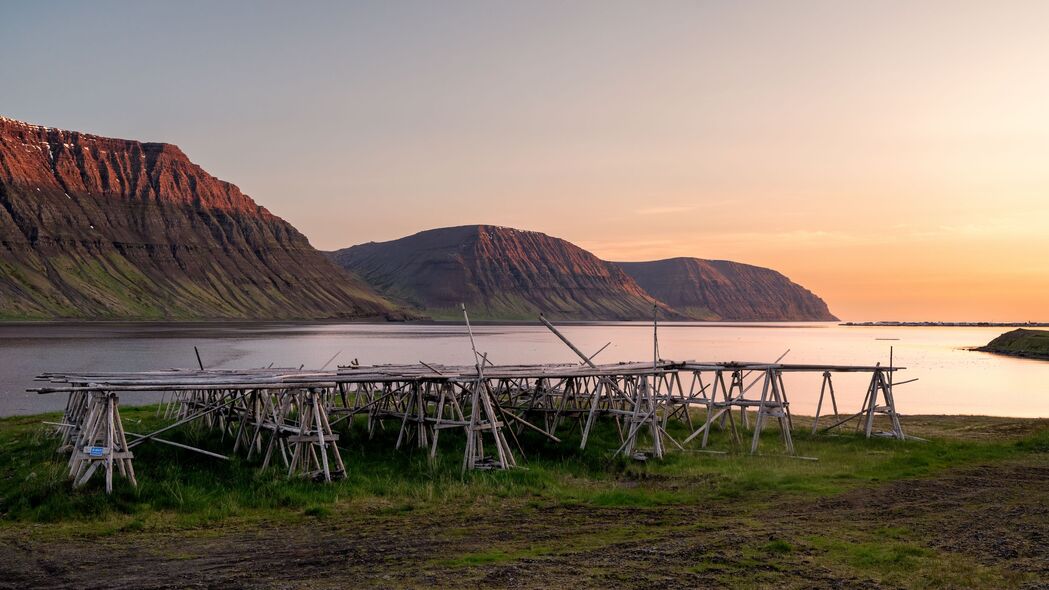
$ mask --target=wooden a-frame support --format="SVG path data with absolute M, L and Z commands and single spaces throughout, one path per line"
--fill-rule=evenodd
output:
M 311 478 L 330 481 L 344 477 L 347 472 L 336 443 L 340 436 L 332 431 L 322 393 L 318 389 L 311 388 L 293 394 L 298 413 L 298 432 L 287 437 L 290 449 L 290 459 L 288 469 L 289 476 L 297 474 Z
M 710 386 L 702 385 L 702 393 L 709 387 L 711 391 L 709 395 L 695 396 L 696 401 L 706 406 L 706 418 L 703 424 L 682 441 L 686 444 L 702 434 L 701 448 L 706 448 L 713 425 L 720 421 L 723 425 L 727 420 L 732 436 L 733 443 L 739 446 L 741 442 L 738 429 L 732 412 L 733 408 L 740 408 L 741 427 L 747 428 L 747 409 L 756 408 L 756 415 L 751 444 L 751 454 L 757 454 L 761 434 L 769 418 L 777 419 L 786 454 L 795 455 L 792 433 L 793 425 L 781 370 L 770 366 L 761 370 L 761 375 L 751 382 L 751 386 L 744 386 L 744 377 L 740 370 L 731 370 L 731 385 L 725 386 L 724 370 L 715 370 Z M 744 394 L 760 380 L 762 384 L 760 399 L 747 399 Z M 702 381 L 697 372 L 696 380 Z M 722 400 L 717 399 L 720 390 Z
M 504 424 L 499 418 L 486 380 L 481 375 L 470 387 L 470 414 L 466 428 L 466 445 L 462 470 L 473 469 L 509 469 L 516 466 L 516 461 L 503 433 Z M 491 457 L 485 455 L 483 434 L 490 434 L 496 454 Z
M 903 431 L 895 406 L 891 370 L 878 367 L 873 372 L 860 411 L 847 417 L 838 420 L 829 426 L 822 428 L 823 433 L 857 419 L 856 431 L 863 427 L 866 438 L 870 438 L 875 435 L 904 440 L 908 438 Z M 891 430 L 877 433 L 873 432 L 874 420 L 877 415 L 888 416 Z M 836 416 L 837 412 L 833 389 L 829 376 L 825 372 L 824 387 L 830 393 Z M 819 416 L 819 404 L 812 432 L 817 432 Z M 822 404 L 823 394 L 821 390 L 820 404 Z M 883 404 L 879 405 L 879 398 L 883 400 Z
M 132 463 L 133 454 L 129 449 L 118 409 L 118 399 L 115 393 L 103 391 L 86 392 L 85 418 L 82 426 L 76 434 L 69 463 L 69 474 L 75 487 L 79 487 L 87 483 L 100 467 L 105 475 L 105 493 L 111 493 L 113 489 L 113 475 L 115 469 L 133 485 L 138 486 Z

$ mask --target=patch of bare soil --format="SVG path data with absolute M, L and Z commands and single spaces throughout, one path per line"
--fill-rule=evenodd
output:
M 1044 587 L 1049 588 L 1049 458 L 1044 455 L 1022 464 L 980 466 L 935 479 L 901 481 L 871 489 L 860 489 L 835 497 L 790 506 L 786 511 L 802 527 L 812 530 L 830 530 L 847 519 L 849 528 L 881 529 L 893 527 L 911 531 L 935 548 L 959 554 L 987 565 L 1006 565 L 1009 570 L 1033 574 L 1035 578 L 1045 580 Z

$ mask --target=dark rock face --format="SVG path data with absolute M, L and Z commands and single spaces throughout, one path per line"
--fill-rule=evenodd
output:
M 534 319 L 541 312 L 555 319 L 604 320 L 650 319 L 657 304 L 662 318 L 683 319 L 681 315 L 654 300 L 620 269 L 563 240 L 540 233 L 495 226 L 476 225 L 431 230 L 388 242 L 362 244 L 329 254 L 336 262 L 360 276 L 384 295 L 423 310 L 435 317 L 459 318 L 458 304 L 465 301 L 472 317 L 488 319 Z
M 827 304 L 818 296 L 774 270 L 729 261 L 688 258 L 675 258 L 649 262 L 623 262 L 615 263 L 640 284 L 647 292 L 680 312 L 698 319 L 740 321 L 833 321 L 838 319 L 829 311 Z
M 257 318 L 270 319 L 398 316 L 398 311 L 359 280 L 330 263 L 294 227 L 257 204 L 233 185 L 210 176 L 173 145 L 107 138 L 41 127 L 0 117 L 0 318 Z

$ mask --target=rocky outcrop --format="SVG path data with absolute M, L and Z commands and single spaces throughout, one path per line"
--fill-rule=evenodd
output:
M 615 262 L 647 292 L 685 315 L 699 319 L 739 321 L 832 321 L 837 319 L 829 310 L 827 304 L 818 296 L 774 270 L 730 261 L 689 258 L 673 258 L 665 260 L 646 262 Z
M 486 225 L 473 225 L 430 230 L 389 242 L 363 244 L 330 253 L 336 262 L 360 276 L 385 296 L 412 306 L 438 318 L 460 318 L 459 303 L 466 303 L 471 316 L 480 319 L 534 319 L 541 312 L 554 319 L 599 320 L 650 319 L 656 304 L 662 317 L 682 319 L 681 315 L 654 300 L 619 268 L 566 241 L 540 233 Z
M 335 266 L 312 247 L 302 233 L 243 194 L 236 186 L 209 175 L 174 145 L 123 140 L 42 127 L 0 117 L 0 318 L 260 318 L 264 319 L 398 317 L 400 312 L 357 278 Z

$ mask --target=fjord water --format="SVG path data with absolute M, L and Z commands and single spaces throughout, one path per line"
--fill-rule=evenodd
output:
M 247 368 L 267 365 L 318 368 L 338 353 L 331 367 L 358 359 L 362 364 L 431 362 L 450 364 L 471 364 L 470 345 L 463 325 L 382 323 L 152 324 L 110 323 L 72 324 L 0 324 L 0 415 L 29 414 L 63 409 L 65 395 L 26 393 L 36 375 L 48 371 L 137 371 L 196 366 L 195 345 L 208 368 Z M 709 361 L 771 361 L 790 349 L 783 362 L 833 364 L 888 364 L 890 346 L 894 348 L 894 365 L 907 367 L 895 380 L 920 379 L 896 389 L 897 408 L 903 414 L 976 414 L 1023 417 L 1049 417 L 1049 362 L 1013 358 L 966 350 L 986 343 L 1006 329 L 961 327 L 848 327 L 822 323 L 721 324 L 715 323 L 662 323 L 658 332 L 660 356 L 665 359 Z M 578 359 L 553 335 L 540 325 L 474 325 L 477 346 L 498 364 L 574 362 Z M 653 359 L 653 332 L 651 323 L 621 322 L 562 325 L 562 332 L 583 350 L 592 353 L 611 341 L 611 345 L 596 358 L 596 362 L 647 361 Z M 787 375 L 785 379 L 793 412 L 812 415 L 819 392 L 820 375 Z M 834 377 L 840 411 L 854 413 L 863 399 L 869 376 L 842 374 Z M 156 401 L 158 394 L 123 393 L 121 404 Z

